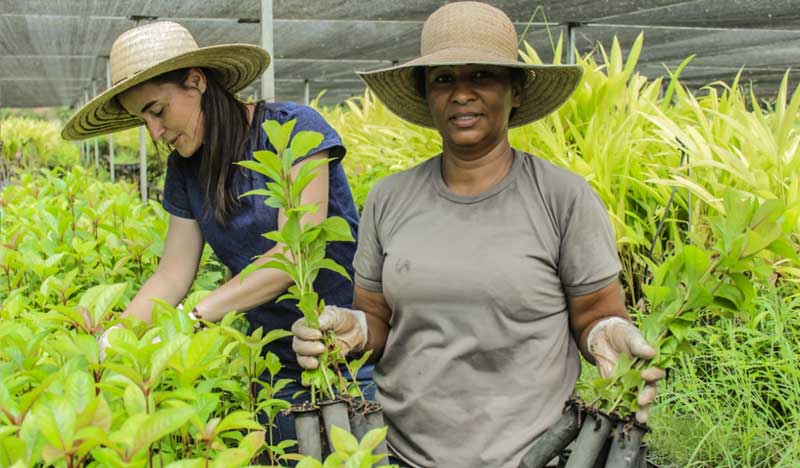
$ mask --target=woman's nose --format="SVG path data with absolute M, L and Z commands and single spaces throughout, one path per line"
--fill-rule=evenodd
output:
M 154 141 L 158 141 L 165 132 L 165 128 L 155 119 L 149 119 L 146 123 L 146 125 L 151 137 Z
M 456 77 L 453 83 L 452 100 L 459 103 L 464 103 L 474 98 L 474 91 L 471 83 L 469 79 L 462 77 Z

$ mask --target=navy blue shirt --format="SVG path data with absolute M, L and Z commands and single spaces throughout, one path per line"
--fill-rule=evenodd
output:
M 274 247 L 275 243 L 262 235 L 278 228 L 278 209 L 265 205 L 263 196 L 250 196 L 239 199 L 241 204 L 228 218 L 227 226 L 220 225 L 205 202 L 205 191 L 199 184 L 200 155 L 185 158 L 174 152 L 169 157 L 162 205 L 170 214 L 183 218 L 194 219 L 198 222 L 205 241 L 209 244 L 221 262 L 236 275 L 256 258 Z M 277 120 L 282 124 L 292 119 L 297 119 L 293 134 L 306 129 L 324 134 L 323 142 L 308 155 L 327 150 L 334 160 L 329 163 L 329 193 L 328 216 L 340 216 L 348 222 L 355 238 L 358 227 L 358 215 L 341 161 L 346 152 L 339 136 L 320 114 L 310 107 L 288 102 L 276 103 L 259 102 L 256 106 L 249 134 L 245 159 L 253 160 L 253 151 L 267 149 L 275 152 L 260 124 L 266 120 Z M 245 312 L 250 325 L 249 333 L 262 326 L 265 333 L 273 329 L 289 330 L 294 322 L 302 316 L 294 301 L 277 301 L 273 300 Z M 315 290 L 327 305 L 351 307 L 353 286 L 347 279 L 329 270 L 321 270 L 314 284 Z M 299 380 L 300 369 L 288 337 L 267 345 L 262 352 L 270 351 L 276 354 L 285 366 L 280 376 Z M 356 247 L 356 242 L 334 242 L 327 245 L 327 256 L 342 266 L 353 276 L 352 262 Z M 239 168 L 234 178 L 234 184 L 239 194 L 255 189 L 263 189 L 270 178 L 249 169 Z

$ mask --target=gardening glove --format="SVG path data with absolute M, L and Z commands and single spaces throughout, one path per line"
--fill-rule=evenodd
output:
M 296 354 L 299 365 L 306 369 L 316 369 L 319 365 L 317 357 L 323 354 L 326 350 L 322 340 L 324 332 L 333 331 L 336 342 L 343 356 L 352 351 L 362 351 L 367 344 L 367 321 L 363 311 L 327 305 L 319 317 L 319 330 L 308 326 L 304 318 L 296 321 L 293 325 L 291 330 L 294 335 L 292 347 Z
M 631 357 L 646 360 L 652 359 L 656 354 L 656 350 L 647 343 L 638 328 L 629 321 L 619 317 L 610 317 L 600 320 L 591 330 L 587 339 L 587 348 L 594 358 L 600 373 L 603 378 L 609 377 L 613 372 L 621 353 Z M 664 370 L 657 368 L 649 368 L 641 371 L 641 376 L 646 383 L 644 387 L 638 396 L 637 401 L 641 409 L 635 413 L 637 421 L 643 424 L 647 422 L 649 406 L 655 399 L 657 381 L 663 379 L 666 374 Z
M 107 329 L 101 334 L 97 340 L 99 348 L 99 360 L 101 363 L 105 360 L 106 354 L 106 350 L 110 345 L 108 337 L 113 330 L 123 327 L 120 323 L 112 326 Z

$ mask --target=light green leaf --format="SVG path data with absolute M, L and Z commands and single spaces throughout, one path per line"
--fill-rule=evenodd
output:
M 177 430 L 186 423 L 195 414 L 193 409 L 189 407 L 181 407 L 183 408 L 164 409 L 160 410 L 154 414 L 147 416 L 133 436 L 132 453 L 137 453 L 169 434 Z
M 324 138 L 321 133 L 313 131 L 301 131 L 296 133 L 292 139 L 290 147 L 294 158 L 297 159 L 308 155 L 310 151 L 318 147 L 323 142 Z
M 331 441 L 336 452 L 341 452 L 349 455 L 356 452 L 359 446 L 355 437 L 347 431 L 335 425 L 331 427 L 331 433 L 330 435 Z
M 123 395 L 123 400 L 126 411 L 129 416 L 146 413 L 146 405 L 147 405 L 145 397 L 140 388 L 134 384 L 129 384 L 126 388 Z
M 150 370 L 147 383 L 151 386 L 154 385 L 167 365 L 170 359 L 189 342 L 189 338 L 184 335 L 176 335 L 168 342 L 163 344 L 163 346 L 154 352 L 151 358 L 150 364 Z
M 380 428 L 372 429 L 363 437 L 359 444 L 359 450 L 366 450 L 372 452 L 386 437 L 388 429 L 387 427 L 382 427 Z

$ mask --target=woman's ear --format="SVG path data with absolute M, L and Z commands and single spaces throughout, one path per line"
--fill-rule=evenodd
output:
M 206 78 L 203 72 L 200 68 L 190 68 L 184 81 L 184 86 L 191 88 L 197 89 L 201 95 L 205 92 L 207 85 Z
M 522 102 L 523 86 L 520 84 L 512 81 L 511 88 L 512 99 L 511 102 L 512 108 L 519 108 Z

